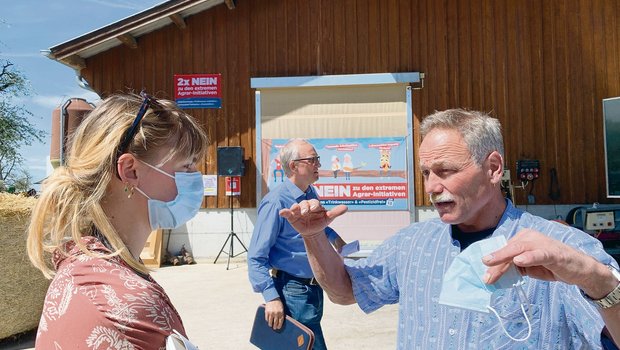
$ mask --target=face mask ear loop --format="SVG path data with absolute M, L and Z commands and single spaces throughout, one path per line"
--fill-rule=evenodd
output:
M 522 280 L 513 285 L 513 287 L 517 290 L 521 304 L 521 305 L 523 309 L 523 305 L 527 305 L 527 315 L 523 315 L 530 319 L 532 318 L 531 309 L 527 296 L 522 286 L 526 283 Z
M 147 195 L 142 190 L 137 187 L 135 187 L 135 191 L 136 190 L 145 197 L 150 200 L 151 198 Z
M 504 326 L 501 318 L 497 312 L 493 308 L 489 306 L 487 307 L 497 318 L 502 329 L 506 336 L 513 340 L 513 341 L 520 342 L 527 340 L 530 337 L 531 333 L 531 329 L 532 329 L 530 321 L 525 310 L 525 308 L 522 303 L 520 306 L 523 314 L 526 319 L 526 320 L 528 327 L 528 331 L 527 335 L 523 338 L 518 339 L 513 337 L 509 334 Z
M 139 159 L 137 159 L 139 162 L 147 166 L 164 175 L 173 179 L 175 179 L 175 176 L 173 176 L 164 171 L 157 167 L 150 164 Z
M 522 286 L 525 282 L 521 281 L 513 285 L 517 290 L 521 302 L 520 307 L 525 318 L 528 326 L 528 330 L 527 335 L 523 338 L 518 339 L 511 336 L 507 331 L 503 324 L 502 317 L 498 314 L 494 308 L 487 306 L 487 307 L 497 318 L 502 329 L 507 337 L 517 342 L 521 342 L 529 339 L 531 334 L 532 328 L 530 320 L 531 316 L 531 309 L 524 290 L 523 290 Z M 524 305 L 528 305 L 527 313 Z

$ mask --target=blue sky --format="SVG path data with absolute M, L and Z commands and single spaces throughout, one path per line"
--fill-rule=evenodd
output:
M 49 169 L 46 159 L 49 155 L 52 111 L 69 98 L 74 97 L 86 98 L 90 102 L 96 102 L 97 96 L 77 86 L 74 70 L 44 56 L 41 51 L 57 45 L 149 8 L 164 1 L 158 0 L 1 0 L 0 23 L 0 57 L 10 61 L 28 78 L 33 94 L 17 102 L 22 104 L 33 114 L 32 121 L 41 129 L 48 133 L 44 143 L 37 143 L 23 149 L 21 153 L 26 158 L 25 167 L 36 181 L 43 179 Z

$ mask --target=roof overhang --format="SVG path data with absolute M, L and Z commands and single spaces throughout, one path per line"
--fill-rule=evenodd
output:
M 52 47 L 48 50 L 41 51 L 49 58 L 55 60 L 79 71 L 86 67 L 85 60 L 90 57 L 120 45 L 126 45 L 131 48 L 137 48 L 137 38 L 143 35 L 154 31 L 174 22 L 181 29 L 185 28 L 185 18 L 225 2 L 229 9 L 235 8 L 235 0 L 173 0 L 167 1 L 141 12 L 65 42 Z

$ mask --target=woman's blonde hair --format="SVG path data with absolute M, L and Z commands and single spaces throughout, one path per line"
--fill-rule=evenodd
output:
M 55 270 L 51 263 L 50 254 L 57 252 L 66 255 L 65 244 L 72 239 L 85 254 L 107 258 L 118 255 L 133 268 L 139 272 L 148 273 L 148 269 L 133 257 L 106 215 L 101 205 L 110 183 L 117 175 L 117 162 L 119 154 L 128 153 L 148 162 L 160 150 L 170 147 L 170 151 L 162 163 L 177 156 L 202 158 L 206 150 L 207 138 L 204 132 L 192 117 L 179 108 L 174 102 L 161 99 L 151 99 L 147 110 L 135 134 L 125 150 L 119 150 L 121 141 L 134 120 L 143 100 L 141 96 L 133 94 L 117 94 L 104 99 L 82 122 L 72 136 L 66 164 L 57 168 L 43 183 L 43 190 L 33 211 L 28 232 L 27 247 L 31 262 L 48 278 L 54 277 Z M 104 236 L 112 249 L 112 254 L 96 255 L 88 250 L 81 242 L 81 237 L 97 233 Z

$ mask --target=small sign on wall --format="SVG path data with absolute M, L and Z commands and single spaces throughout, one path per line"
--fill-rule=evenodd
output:
M 175 88 L 175 100 L 179 107 L 187 109 L 196 108 L 221 108 L 221 74 L 174 74 Z
M 204 192 L 204 196 L 217 196 L 217 175 L 203 175 Z
M 241 177 L 239 176 L 233 176 L 229 177 L 226 177 L 225 180 L 226 196 L 240 196 L 240 191 L 241 187 L 240 185 Z

